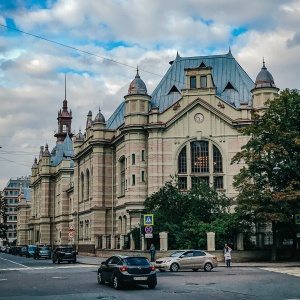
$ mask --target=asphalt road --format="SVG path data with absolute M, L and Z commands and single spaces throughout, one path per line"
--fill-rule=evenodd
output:
M 174 300 L 197 299 L 270 299 L 274 300 L 289 299 L 300 299 L 300 267 L 259 268 L 255 267 L 243 267 L 227 269 L 223 267 L 217 268 L 211 272 L 197 271 L 199 272 L 185 271 L 175 273 L 167 272 L 162 273 L 158 272 L 158 284 L 155 290 L 151 290 L 144 286 L 132 287 L 117 291 L 107 284 L 98 286 L 97 279 L 97 265 L 60 263 L 54 265 L 51 260 L 37 260 L 0 253 L 0 299 L 7 299 L 11 300 L 18 299 L 39 299 L 50 300 L 61 299 L 67 300 L 88 299 L 107 300 L 111 299 L 132 300 L 161 300 L 170 299 Z

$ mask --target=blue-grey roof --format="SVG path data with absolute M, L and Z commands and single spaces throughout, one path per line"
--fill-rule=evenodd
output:
M 56 145 L 51 152 L 51 166 L 56 166 L 64 159 L 69 158 L 69 159 L 73 157 L 74 155 L 73 141 L 71 139 L 68 134 L 63 142 L 64 143 L 57 143 Z M 70 160 L 70 168 L 71 166 L 73 162 L 74 161 Z
M 181 57 L 178 55 L 170 67 L 165 75 L 152 93 L 151 106 L 154 107 L 158 107 L 160 112 L 164 110 L 176 101 L 180 99 L 181 97 L 180 91 L 186 88 L 186 78 L 184 69 L 191 68 L 198 68 L 202 62 L 207 67 L 211 67 L 212 76 L 216 90 L 216 95 L 234 107 L 239 108 L 241 103 L 247 103 L 250 107 L 252 104 L 252 96 L 251 91 L 255 86 L 253 81 L 238 63 L 229 51 L 227 54 L 223 55 L 202 56 L 194 57 Z M 106 127 L 109 129 L 115 129 L 124 123 L 125 107 L 125 102 L 123 101 L 109 119 Z

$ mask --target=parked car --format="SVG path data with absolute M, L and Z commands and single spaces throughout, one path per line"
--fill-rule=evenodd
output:
M 72 263 L 76 263 L 76 253 L 73 248 L 74 247 L 66 246 L 60 246 L 56 248 L 53 254 L 53 255 L 52 259 L 53 263 L 59 263 L 63 261 L 67 261 L 69 263 L 74 262 Z
M 24 256 L 22 255 L 27 256 L 28 250 L 28 246 L 25 246 L 21 247 L 19 254 L 20 256 Z
M 128 256 L 116 255 L 109 258 L 105 261 L 101 263 L 97 273 L 98 283 L 103 284 L 106 282 L 112 283 L 115 289 L 119 289 L 123 286 L 135 284 L 141 284 L 148 285 L 149 288 L 153 289 L 156 287 L 157 283 L 156 271 L 154 266 L 150 264 L 149 260 L 145 257 L 136 257 Z
M 51 259 L 51 251 L 49 247 L 45 246 L 46 247 L 37 247 L 37 248 L 34 253 L 33 258 L 36 259 L 44 258 L 47 259 Z
M 37 249 L 38 246 L 36 245 L 28 245 L 27 252 L 26 258 L 27 257 L 33 257 L 36 249 Z
M 157 259 L 155 263 L 155 267 L 161 271 L 169 270 L 172 272 L 176 272 L 180 269 L 192 269 L 193 271 L 197 271 L 202 268 L 204 271 L 211 271 L 212 269 L 217 267 L 217 257 L 210 254 L 204 251 L 200 250 L 180 250 L 171 254 L 170 256 Z
M 12 246 L 11 249 L 11 254 L 14 255 L 19 255 L 21 251 L 22 246 Z

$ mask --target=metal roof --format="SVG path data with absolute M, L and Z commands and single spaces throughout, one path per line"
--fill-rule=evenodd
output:
M 57 143 L 56 145 L 51 152 L 51 166 L 56 166 L 64 159 L 70 159 L 70 168 L 73 162 L 71 159 L 74 155 L 73 141 L 71 139 L 68 134 L 63 142 L 64 143 Z
M 249 106 L 252 106 L 252 96 L 251 91 L 255 86 L 254 82 L 238 63 L 229 51 L 227 54 L 221 55 L 202 56 L 194 57 L 181 57 L 177 54 L 176 58 L 165 75 L 152 93 L 151 106 L 154 107 L 158 107 L 160 112 L 164 110 L 176 101 L 181 98 L 181 92 L 176 92 L 176 88 L 179 91 L 186 88 L 186 78 L 184 69 L 191 68 L 198 68 L 202 63 L 207 67 L 211 67 L 212 76 L 216 89 L 216 95 L 234 107 L 239 108 L 241 103 L 248 103 Z M 107 122 L 107 129 L 115 129 L 124 123 L 125 107 L 125 103 L 123 100 L 122 102 Z

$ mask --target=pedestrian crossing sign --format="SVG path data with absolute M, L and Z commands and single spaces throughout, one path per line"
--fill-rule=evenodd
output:
M 152 225 L 150 226 L 154 225 L 154 215 L 152 214 L 145 214 L 144 217 L 144 225 Z

